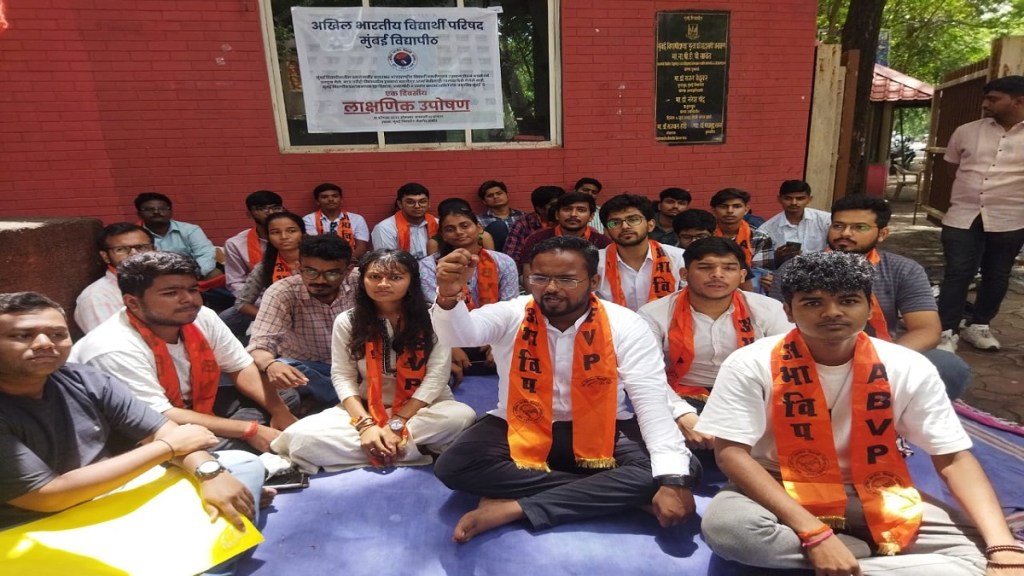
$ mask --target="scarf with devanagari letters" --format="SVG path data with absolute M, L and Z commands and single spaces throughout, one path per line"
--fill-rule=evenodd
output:
M 347 242 L 354 251 L 355 248 L 355 238 L 350 219 L 345 212 L 341 212 L 339 220 L 337 222 L 336 234 Z M 322 221 L 322 212 L 319 208 L 314 215 L 316 231 L 318 235 L 324 234 L 324 229 Z
M 667 372 L 669 384 L 678 395 L 706 401 L 711 389 L 699 386 L 685 385 L 681 382 L 691 368 L 695 353 L 693 326 L 693 313 L 689 297 L 689 287 L 682 290 L 676 300 L 668 333 L 669 349 Z M 754 342 L 755 334 L 746 302 L 741 290 L 735 290 L 732 295 L 732 309 L 731 317 L 736 336 L 736 345 L 737 349 Z
M 678 283 L 672 272 L 672 262 L 660 244 L 653 240 L 649 240 L 649 248 L 652 259 L 651 286 L 648 294 L 647 303 L 673 293 Z M 627 306 L 626 298 L 619 278 L 618 269 L 617 244 L 612 244 L 606 250 L 605 275 L 612 293 L 613 302 L 622 306 Z M 644 304 L 638 301 L 638 307 Z

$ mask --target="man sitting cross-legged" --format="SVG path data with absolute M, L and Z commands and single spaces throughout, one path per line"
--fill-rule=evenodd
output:
M 0 530 L 73 507 L 114 490 L 159 464 L 169 462 L 198 477 L 200 497 L 212 519 L 220 515 L 242 530 L 242 515 L 255 520 L 258 511 L 253 494 L 260 495 L 265 471 L 256 456 L 240 451 L 220 452 L 215 460 L 205 449 L 217 444 L 216 437 L 203 426 L 175 424 L 136 398 L 124 384 L 106 374 L 86 366 L 66 363 L 72 345 L 65 315 L 55 302 L 35 292 L 0 294 L 0 463 Z M 115 436 L 139 445 L 119 454 L 111 450 L 110 440 Z M 138 526 L 138 530 L 150 530 L 156 527 Z
M 696 430 L 715 436 L 716 461 L 732 483 L 713 498 L 702 519 L 704 540 L 720 556 L 749 565 L 781 569 L 812 569 L 818 574 L 956 575 L 1019 574 L 1024 566 L 1024 551 L 1008 529 L 999 503 L 981 467 L 969 450 L 971 442 L 954 412 L 935 369 L 924 357 L 899 345 L 869 337 L 863 330 L 871 314 L 872 266 L 862 255 L 835 251 L 796 256 L 779 276 L 787 314 L 798 327 L 785 335 L 765 338 L 735 352 L 723 365 Z M 898 433 L 929 454 L 937 471 L 968 517 L 919 496 L 897 443 Z
M 269 450 L 269 443 L 296 418 L 275 391 L 263 383 L 252 359 L 213 310 L 203 307 L 197 279 L 198 269 L 192 258 L 169 252 L 134 254 L 118 266 L 118 283 L 124 296 L 125 308 L 77 342 L 72 350 L 71 361 L 91 365 L 125 382 L 135 395 L 177 424 L 196 423 L 208 428 L 221 439 L 218 449 L 240 449 L 261 453 Z M 219 386 L 222 372 L 235 386 Z
M 593 292 L 597 284 L 597 251 L 583 238 L 560 236 L 543 241 L 534 248 L 528 280 L 531 295 L 468 310 L 459 297 L 478 260 L 465 250 L 456 250 L 439 261 L 437 268 L 438 298 L 431 314 L 439 345 L 460 346 L 491 345 L 499 376 L 498 407 L 465 431 L 435 462 L 435 475 L 450 488 L 483 496 L 478 508 L 461 517 L 452 537 L 458 543 L 507 523 L 525 518 L 534 530 L 650 505 L 662 526 L 676 525 L 695 511 L 691 488 L 700 476 L 700 465 L 687 449 L 666 402 L 666 382 L 657 344 L 644 321 L 628 309 L 597 299 Z M 626 406 L 627 393 L 637 416 Z
M 600 251 L 599 272 L 601 279 L 597 292 L 598 296 L 635 311 L 646 303 L 671 294 L 680 287 L 680 271 L 683 267 L 683 250 L 672 245 L 665 245 L 649 237 L 655 226 L 656 215 L 653 204 L 646 198 L 631 194 L 622 194 L 609 199 L 600 210 L 601 220 L 613 244 Z
M 638 312 L 649 324 L 664 353 L 668 382 L 677 395 L 672 399 L 673 415 L 691 448 L 711 448 L 713 439 L 693 431 L 698 419 L 697 414 L 707 400 L 722 364 L 732 352 L 765 336 L 784 333 L 792 328 L 780 303 L 766 296 L 739 290 L 746 273 L 742 268 L 743 252 L 735 242 L 724 238 L 710 237 L 692 242 L 684 254 L 686 288 L 669 296 L 643 305 Z

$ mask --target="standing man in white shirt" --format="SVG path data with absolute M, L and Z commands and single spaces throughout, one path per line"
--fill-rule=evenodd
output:
M 149 252 L 155 250 L 153 237 L 149 231 L 135 224 L 124 222 L 118 222 L 105 227 L 97 240 L 97 247 L 100 257 L 107 267 L 105 274 L 84 289 L 77 298 L 74 314 L 74 320 L 82 331 L 87 333 L 112 316 L 123 307 L 122 295 L 117 283 L 116 266 L 131 255 L 138 252 Z
M 959 337 L 981 350 L 1000 350 L 1000 343 L 991 333 L 989 325 L 998 312 L 1007 290 L 1012 266 L 1024 243 L 1024 76 L 1016 75 L 993 80 L 984 86 L 983 119 L 957 127 L 947 145 L 944 159 L 955 173 L 949 207 L 943 219 L 941 238 L 945 255 L 944 277 L 938 303 L 943 332 L 943 348 L 955 352 L 957 337 L 954 333 L 960 326 L 969 285 L 980 266 L 981 276 L 970 323 L 959 331 Z
M 832 217 L 828 212 L 807 207 L 812 198 L 810 185 L 802 180 L 786 180 L 780 185 L 778 201 L 784 210 L 772 217 L 759 227 L 758 231 L 766 233 L 770 236 L 775 247 L 775 266 L 779 266 L 787 260 L 802 253 L 823 251 L 828 247 L 827 242 L 828 232 Z
M 399 188 L 396 195 L 396 212 L 376 225 L 372 232 L 372 244 L 374 249 L 394 249 L 408 252 L 418 259 L 428 256 L 428 241 L 438 233 L 438 222 L 436 217 L 428 213 L 430 206 L 430 193 L 426 187 L 418 183 L 407 183 Z
M 673 293 L 680 287 L 680 270 L 684 268 L 682 249 L 655 241 L 648 236 L 655 228 L 657 215 L 653 205 L 646 197 L 630 194 L 622 194 L 609 199 L 599 211 L 601 221 L 613 244 L 600 250 L 599 273 L 601 279 L 597 291 L 599 297 L 636 311 L 645 304 Z
M 476 257 L 459 248 L 440 260 L 437 269 L 438 295 L 431 314 L 439 346 L 491 346 L 499 376 L 498 407 L 465 431 L 435 462 L 435 473 L 448 487 L 482 496 L 479 507 L 460 518 L 452 537 L 463 543 L 486 531 L 524 518 L 535 530 L 650 505 L 661 526 L 677 525 L 695 512 L 692 488 L 700 477 L 700 464 L 689 452 L 666 404 L 667 388 L 660 351 L 646 323 L 630 310 L 596 298 L 598 251 L 582 237 L 559 236 L 545 240 L 534 248 L 527 285 L 532 295 L 469 310 L 459 296 L 476 264 Z M 627 393 L 636 417 L 626 404 Z

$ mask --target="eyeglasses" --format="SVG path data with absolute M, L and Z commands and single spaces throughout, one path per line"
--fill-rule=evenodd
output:
M 270 205 L 268 206 L 258 206 L 251 208 L 251 211 L 256 212 L 271 213 L 275 213 L 280 212 L 284 210 L 283 206 L 279 205 Z
M 870 231 L 879 227 L 863 223 L 849 224 L 838 222 L 833 222 L 830 226 L 830 230 L 838 232 L 842 232 L 849 228 L 858 233 L 865 233 Z
M 345 273 L 344 271 L 338 270 L 321 271 L 314 268 L 305 267 L 300 270 L 300 274 L 305 278 L 309 280 L 314 280 L 322 276 L 327 282 L 333 282 L 341 278 Z
M 540 286 L 547 287 L 552 281 L 557 288 L 568 289 L 574 289 L 585 281 L 573 278 L 553 277 L 537 274 L 530 274 L 527 278 L 528 283 L 535 286 Z
M 171 207 L 166 206 L 164 207 L 146 207 L 139 209 L 140 213 L 154 214 L 161 213 L 171 213 Z
M 703 239 L 711 237 L 711 233 L 704 233 L 693 235 L 680 233 L 678 236 L 681 241 L 687 242 L 691 242 L 696 240 Z
M 636 226 L 646 221 L 644 217 L 640 215 L 632 215 L 622 219 L 611 219 L 607 221 L 605 225 L 607 229 L 615 229 L 625 224 L 631 227 Z
M 429 206 L 429 199 L 415 200 L 408 199 L 404 199 L 400 202 L 407 206 Z
M 154 244 L 138 244 L 136 245 L 131 245 L 108 247 L 106 251 L 121 256 L 128 255 L 134 252 L 149 252 L 154 250 Z

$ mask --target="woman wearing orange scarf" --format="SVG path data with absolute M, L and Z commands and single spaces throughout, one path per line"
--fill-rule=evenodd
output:
M 297 273 L 299 269 L 299 245 L 306 234 L 301 216 L 288 212 L 278 212 L 268 217 L 265 224 L 268 232 L 268 244 L 261 261 L 251 271 L 243 287 L 236 296 L 235 308 L 241 313 L 254 319 L 259 311 L 258 302 L 266 288 L 277 281 Z
M 735 352 L 724 363 L 696 430 L 715 436 L 716 461 L 733 484 L 715 496 L 704 515 L 701 531 L 712 550 L 728 559 L 767 569 L 812 569 L 819 574 L 985 574 L 1017 574 L 1024 566 L 1024 553 L 1010 533 L 990 483 L 969 450 L 971 443 L 949 402 L 938 374 L 926 357 L 863 333 L 871 312 L 872 265 L 861 255 L 837 252 L 803 254 L 793 259 L 780 279 L 787 313 L 798 328 L 785 335 L 765 338 Z M 966 514 L 920 498 L 895 439 L 898 433 L 932 457 L 933 465 Z
M 321 468 L 331 471 L 367 465 L 380 466 L 430 464 L 429 454 L 440 452 L 477 417 L 472 408 L 454 400 L 448 384 L 450 357 L 448 348 L 436 346 L 427 303 L 422 294 L 417 262 L 407 253 L 390 249 L 368 252 L 359 263 L 360 281 L 355 307 L 337 317 L 334 327 L 332 350 L 332 379 L 341 401 L 339 405 L 299 421 L 271 445 L 275 451 L 289 458 L 305 471 L 313 473 Z

